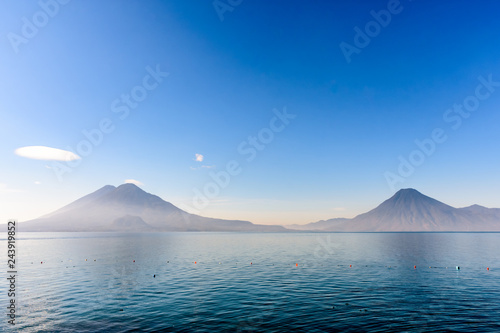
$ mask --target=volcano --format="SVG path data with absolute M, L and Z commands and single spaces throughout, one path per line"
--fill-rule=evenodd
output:
M 188 213 L 155 195 L 146 192 L 133 184 L 124 184 L 117 187 L 108 185 L 69 204 L 51 213 L 37 219 L 20 223 L 20 230 L 26 231 L 51 232 L 57 232 L 61 231 L 72 232 L 86 231 L 91 232 L 101 231 L 130 232 L 179 231 L 236 231 L 273 232 L 286 231 L 286 229 L 280 226 L 259 225 L 246 221 L 210 218 Z
M 299 227 L 289 226 L 289 228 L 304 230 L 354 232 L 423 232 L 427 231 L 438 232 L 475 232 L 500 231 L 500 208 L 488 208 L 477 205 L 461 208 L 455 208 L 423 194 L 412 188 L 400 190 L 391 197 L 369 212 L 357 216 L 351 219 L 338 218 L 310 223 Z

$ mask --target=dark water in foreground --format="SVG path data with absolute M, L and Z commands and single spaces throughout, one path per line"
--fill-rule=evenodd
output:
M 292 331 L 315 332 L 422 332 L 445 331 L 468 332 L 500 332 L 500 234 L 393 233 L 361 234 L 275 234 L 197 233 L 129 234 L 95 233 L 23 233 L 18 244 L 18 323 L 15 330 L 26 332 L 132 332 L 136 331 L 195 332 L 277 332 Z M 0 300 L 3 308 L 7 304 L 6 283 L 2 282 Z M 2 262 L 6 262 L 6 240 L 1 237 Z M 0 329 L 7 331 L 8 326 L 4 316 Z

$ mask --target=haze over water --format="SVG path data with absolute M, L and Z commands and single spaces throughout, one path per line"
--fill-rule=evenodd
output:
M 404 331 L 427 332 L 446 330 L 460 332 L 498 332 L 500 328 L 500 259 L 500 234 L 424 233 L 293 234 L 225 233 L 167 233 L 145 234 L 81 233 L 24 233 L 19 242 L 19 320 L 17 328 L 25 332 L 129 332 L 136 330 L 150 331 L 195 332 L 223 331 L 234 332 L 269 331 L 274 332 L 294 330 L 311 332 Z M 6 240 L 2 238 L 0 246 L 4 247 Z

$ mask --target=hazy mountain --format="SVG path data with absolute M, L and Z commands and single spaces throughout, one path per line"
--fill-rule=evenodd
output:
M 280 226 L 257 225 L 247 221 L 212 219 L 188 213 L 154 195 L 148 193 L 132 184 L 125 184 L 118 187 L 108 185 L 67 205 L 56 211 L 34 220 L 20 223 L 20 230 L 27 231 L 131 231 L 135 232 L 154 231 L 236 231 L 275 232 L 291 230 L 312 231 L 368 232 L 377 231 L 500 231 L 500 208 L 488 208 L 477 205 L 461 208 L 455 208 L 422 194 L 414 189 L 402 189 L 374 209 L 351 219 L 341 218 L 320 221 L 303 225 L 288 225 L 286 229 Z
M 307 224 L 296 230 L 310 230 L 356 232 L 391 231 L 500 231 L 500 209 L 483 207 L 478 205 L 462 208 L 455 208 L 422 194 L 414 189 L 402 189 L 371 211 L 359 215 L 352 219 L 334 219 Z
M 133 231 L 137 230 L 148 231 L 154 231 L 154 228 L 149 225 L 141 218 L 137 216 L 125 215 L 114 220 L 111 224 L 110 228 L 116 231 Z
M 346 222 L 350 220 L 351 219 L 345 218 L 332 218 L 334 219 L 324 220 L 320 220 L 320 221 L 307 224 L 303 225 L 296 224 L 290 225 L 285 225 L 286 228 L 294 230 L 311 231 L 323 231 L 334 226 L 338 225 L 342 225 Z
M 257 225 L 247 221 L 227 220 L 208 218 L 188 213 L 163 200 L 159 197 L 148 193 L 133 184 L 124 184 L 117 187 L 108 185 L 88 195 L 83 197 L 56 211 L 34 220 L 20 223 L 20 230 L 27 231 L 135 231 L 139 232 L 148 231 L 257 231 L 261 232 L 286 231 L 286 229 L 280 226 Z

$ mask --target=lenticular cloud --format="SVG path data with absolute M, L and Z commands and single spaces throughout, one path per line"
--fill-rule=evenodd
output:
M 127 179 L 126 178 L 125 183 L 135 184 L 134 185 L 140 186 L 144 185 L 143 183 L 137 180 L 133 179 Z
M 69 151 L 43 146 L 25 146 L 27 147 L 22 147 L 15 150 L 16 155 L 32 159 L 44 160 L 70 161 L 80 159 L 80 156 L 76 155 L 76 154 Z

